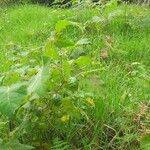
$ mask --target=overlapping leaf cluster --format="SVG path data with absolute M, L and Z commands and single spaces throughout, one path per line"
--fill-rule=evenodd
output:
M 41 48 L 28 51 L 24 52 L 20 51 L 18 52 L 14 51 L 14 58 L 9 58 L 16 62 L 16 64 L 8 73 L 4 73 L 1 78 L 0 97 L 0 114 L 9 119 L 4 119 L 9 126 L 8 131 L 9 129 L 8 138 L 5 137 L 3 142 L 0 143 L 3 148 L 11 147 L 11 143 L 10 139 L 15 140 L 18 146 L 20 145 L 16 139 L 23 138 L 23 139 L 27 137 L 31 131 L 33 137 L 31 141 L 42 141 L 42 136 L 37 138 L 36 132 L 41 131 L 41 134 L 49 135 L 48 131 L 53 134 L 52 130 L 56 130 L 55 132 L 64 126 L 64 130 L 68 126 L 70 122 L 76 121 L 87 120 L 88 116 L 86 115 L 86 111 L 87 107 L 94 107 L 94 103 L 92 99 L 93 95 L 79 90 L 79 82 L 84 76 L 88 74 L 99 70 L 92 64 L 92 60 L 88 56 L 79 54 L 75 50 L 82 48 L 91 42 L 87 38 L 83 38 L 79 39 L 75 42 L 70 39 L 65 38 L 63 32 L 69 27 L 79 31 L 81 35 L 80 37 L 84 37 L 84 28 L 78 23 L 65 20 L 61 20 L 56 24 L 55 31 L 53 31 L 45 46 Z M 24 66 L 29 58 L 30 60 L 28 66 Z M 10 142 L 5 144 L 4 145 L 4 141 L 8 141 Z M 90 97 L 88 102 L 85 98 Z M 29 149 L 32 147 L 28 147 L 25 149 Z M 37 145 L 32 143 L 32 145 L 39 146 Z M 56 129 L 53 128 L 54 125 Z

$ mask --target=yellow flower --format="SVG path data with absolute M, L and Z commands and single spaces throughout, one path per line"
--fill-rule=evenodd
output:
M 69 115 L 64 115 L 61 117 L 61 121 L 65 123 L 67 123 L 69 121 L 70 117 Z
M 86 101 L 93 107 L 95 107 L 95 104 L 93 99 L 91 98 L 87 98 Z

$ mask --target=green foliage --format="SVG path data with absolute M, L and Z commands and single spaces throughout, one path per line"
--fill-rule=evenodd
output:
M 149 134 L 145 136 L 142 140 L 141 144 L 141 148 L 144 150 L 148 150 L 150 146 L 150 135 Z
M 17 108 L 18 109 L 20 107 L 23 102 L 24 99 L 26 95 L 26 88 L 24 84 L 22 84 L 18 83 L 13 85 L 5 87 L 0 87 L 0 112 L 5 115 L 9 117 L 12 117 L 14 114 Z
M 129 149 L 148 148 L 149 132 L 149 101 L 150 97 L 149 58 L 149 34 L 149 10 L 143 7 L 122 5 L 118 7 L 117 2 L 114 0 L 102 8 L 80 7 L 69 9 L 50 9 L 46 7 L 25 5 L 27 6 L 17 6 L 4 11 L 0 20 L 0 46 L 1 50 L 0 57 L 2 60 L 0 66 L 0 131 L 0 149 L 17 149 L 18 147 L 22 149 L 32 149 L 31 145 L 36 149 L 41 149 L 45 150 L 52 149 L 56 150 L 60 149 L 64 150 L 73 149 Z M 107 57 L 104 58 L 104 52 Z
M 80 28 L 82 32 L 83 30 L 83 29 L 80 25 L 79 23 L 69 21 L 65 20 L 62 20 L 58 21 L 55 28 L 56 32 L 59 32 L 57 33 L 61 32 L 67 28 L 67 26 L 71 26 L 69 25 L 73 26 L 76 26 Z
M 40 96 L 45 96 L 43 95 L 47 94 L 48 88 L 48 83 L 50 76 L 49 67 L 45 66 L 44 66 L 40 68 L 39 68 L 38 72 L 34 77 L 33 76 L 29 82 L 29 85 L 27 91 L 28 89 L 28 94 L 31 95 L 29 94 L 35 93 L 39 95 Z
M 19 149 L 25 150 L 29 150 L 33 149 L 33 147 L 22 144 L 21 144 L 17 141 L 14 140 L 10 141 L 7 143 L 6 144 L 1 141 L 0 142 L 0 146 L 2 150 L 9 150 L 7 149 L 16 150 L 21 150 Z
M 70 55 L 75 48 L 84 46 L 90 43 L 85 37 L 85 39 L 81 39 L 76 43 L 72 42 L 72 44 L 64 45 L 65 44 L 60 45 L 60 42 L 63 38 L 64 31 L 69 27 L 75 27 L 76 30 L 80 29 L 80 33 L 83 34 L 83 29 L 78 23 L 65 20 L 61 20 L 56 23 L 55 31 L 53 31 L 47 43 L 43 48 L 41 52 L 37 53 L 36 51 L 30 51 L 29 54 L 34 55 L 32 59 L 36 59 L 39 61 L 34 72 L 33 69 L 30 65 L 28 67 L 22 66 L 26 60 L 29 55 L 23 55 L 23 59 L 18 58 L 20 61 L 18 66 L 22 68 L 17 68 L 17 73 L 22 75 L 21 76 L 13 78 L 11 82 L 7 81 L 9 74 L 4 75 L 7 77 L 3 80 L 3 76 L 1 79 L 2 84 L 10 84 L 19 80 L 23 82 L 27 80 L 26 86 L 18 83 L 18 82 L 13 85 L 6 87 L 1 87 L 0 89 L 1 99 L 0 103 L 1 113 L 9 117 L 13 117 L 15 115 L 22 115 L 16 112 L 18 108 L 20 113 L 27 111 L 31 116 L 39 111 L 39 107 L 41 108 L 41 112 L 38 114 L 44 113 L 42 116 L 36 115 L 31 119 L 32 124 L 36 124 L 37 120 L 41 119 L 41 124 L 45 124 L 44 123 L 48 117 L 54 126 L 57 122 L 56 129 L 62 124 L 68 124 L 74 120 L 86 119 L 83 114 L 87 114 L 82 109 L 82 105 L 79 104 L 82 103 L 82 97 L 78 96 L 78 103 L 76 100 L 76 94 L 73 93 L 78 91 L 78 81 L 81 77 L 79 72 L 84 71 L 83 74 L 90 73 L 91 70 L 83 69 L 86 66 L 90 65 L 90 58 L 86 56 L 82 56 L 78 55 L 78 58 L 70 58 Z M 17 129 L 13 131 L 13 137 L 18 135 L 18 131 L 20 131 L 24 126 L 23 122 Z M 51 128 L 50 124 L 44 126 L 44 129 Z M 22 52 L 15 52 L 15 55 L 21 56 Z M 49 110 L 45 110 L 45 102 L 48 103 L 46 107 L 50 107 Z M 3 147 L 11 146 L 10 142 Z M 74 66 L 78 65 L 78 69 Z M 10 74 L 11 74 L 15 71 L 14 69 Z M 40 125 L 36 127 L 41 128 Z
M 50 149 L 55 150 L 59 150 L 57 149 L 62 150 L 69 150 L 70 149 L 68 144 L 65 142 L 58 139 L 54 139 L 53 141 L 53 145 L 55 145 Z

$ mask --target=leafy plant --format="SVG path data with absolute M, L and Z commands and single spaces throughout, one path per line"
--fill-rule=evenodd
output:
M 26 95 L 26 88 L 24 84 L 22 84 L 18 83 L 13 85 L 5 87 L 0 87 L 0 112 L 5 115 L 11 118 L 14 114 L 16 110 L 17 109 L 18 109 L 23 102 L 24 99 Z
M 86 56 L 70 57 L 73 51 L 77 47 L 81 47 L 90 43 L 88 39 L 84 38 L 79 39 L 76 44 L 70 40 L 72 39 L 67 39 L 70 41 L 69 44 L 61 44 L 64 32 L 69 26 L 72 26 L 80 29 L 81 34 L 85 33 L 84 32 L 84 28 L 78 23 L 65 20 L 62 20 L 57 22 L 55 29 L 42 51 L 42 52 L 37 54 L 37 57 L 41 58 L 36 70 L 32 73 L 29 72 L 33 68 L 30 66 L 26 68 L 25 73 L 20 72 L 16 72 L 22 75 L 17 79 L 18 80 L 27 82 L 21 84 L 18 82 L 12 85 L 4 87 L 0 87 L 0 112 L 10 118 L 11 118 L 15 115 L 20 118 L 19 115 L 21 115 L 21 111 L 26 111 L 27 115 L 21 125 L 17 127 L 14 125 L 13 137 L 17 136 L 18 138 L 24 136 L 23 134 L 19 134 L 19 130 L 25 130 L 25 132 L 30 132 L 26 128 L 27 126 L 26 121 L 33 126 L 29 129 L 33 129 L 35 123 L 37 130 L 42 127 L 41 126 L 46 120 L 48 117 L 55 125 L 57 122 L 56 128 L 59 129 L 59 125 L 64 124 L 68 124 L 72 121 L 77 119 L 78 121 L 82 118 L 86 119 L 86 114 L 82 108 L 82 104 L 85 98 L 79 96 L 77 97 L 79 82 L 83 76 L 99 70 L 91 70 L 91 60 L 90 58 Z M 52 127 L 49 123 L 43 127 L 44 130 Z M 3 82 L 3 84 L 7 84 L 7 75 Z M 25 57 L 21 59 L 22 63 L 27 59 Z M 36 125 L 41 118 L 41 125 Z M 87 70 L 87 66 L 90 66 L 90 70 Z M 86 107 L 90 107 L 90 105 L 85 105 Z M 16 113 L 18 109 L 20 113 Z M 5 146 L 10 145 L 12 144 L 6 144 Z M 35 114 L 38 112 L 39 115 Z M 12 81 L 17 81 L 12 79 Z M 41 116 L 42 112 L 44 114 Z M 20 57 L 19 60 L 20 63 Z
M 14 140 L 10 141 L 7 143 L 3 143 L 3 141 L 0 141 L 0 145 L 1 149 L 6 150 L 10 149 L 15 150 L 21 150 L 19 149 L 25 150 L 29 150 L 33 149 L 33 147 L 22 144 L 20 144 L 17 140 L 15 141 L 16 140 L 12 141 Z
M 31 144 L 36 149 L 44 149 L 42 150 L 55 149 L 128 149 L 149 148 L 149 106 L 148 101 L 150 97 L 149 90 L 150 85 L 149 70 L 149 30 L 147 22 L 149 22 L 149 10 L 138 6 L 118 5 L 117 1 L 113 0 L 104 6 L 99 3 L 97 7 L 88 2 L 87 5 L 80 5 L 79 7 L 70 9 L 50 9 L 46 7 L 34 5 L 17 6 L 0 10 L 1 15 L 0 22 L 1 26 L 0 31 L 0 47 L 1 51 L 0 56 L 1 60 L 0 71 L 0 148 L 7 149 L 32 149 Z M 47 42 L 43 43 L 48 36 Z M 55 27 L 52 26 L 56 23 Z

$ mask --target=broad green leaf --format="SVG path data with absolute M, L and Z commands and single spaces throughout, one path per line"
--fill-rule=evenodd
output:
M 63 71 L 65 79 L 68 79 L 70 77 L 71 71 L 71 67 L 68 61 L 64 61 L 63 64 Z
M 60 32 L 64 30 L 64 28 L 65 30 L 67 26 L 71 25 L 70 21 L 65 20 L 62 20 L 58 21 L 55 27 L 56 32 Z
M 79 40 L 76 44 L 77 46 L 81 45 L 85 45 L 90 44 L 90 43 L 89 39 L 85 38 L 83 38 Z
M 48 42 L 45 47 L 44 52 L 44 56 L 49 57 L 54 60 L 58 60 L 59 58 L 59 56 L 58 51 L 53 42 Z
M 28 90 L 27 88 L 28 94 L 30 94 L 35 93 L 39 95 L 39 96 L 43 96 L 47 93 L 48 89 L 48 83 L 50 76 L 50 74 L 48 66 L 44 66 L 40 68 L 37 74 L 33 77 L 31 79 L 29 83 Z
M 80 23 L 73 22 L 66 20 L 61 20 L 59 21 L 58 21 L 55 27 L 56 32 L 60 33 L 61 32 L 67 28 L 67 26 L 71 26 L 69 25 L 75 26 L 81 29 L 82 33 L 83 32 L 83 28 L 78 24 Z
M 75 45 L 74 42 L 66 38 L 62 37 L 63 38 L 57 39 L 58 40 L 54 43 L 56 43 L 57 47 L 62 48 L 67 47 L 71 47 Z
M 79 58 L 75 60 L 75 63 L 81 67 L 83 67 L 87 65 L 91 64 L 91 59 L 89 57 L 85 56 L 80 56 Z
M 70 58 L 72 59 L 76 59 L 80 57 L 81 56 L 85 55 L 86 53 L 85 49 L 84 49 L 80 47 L 76 47 L 72 52 Z
M 52 80 L 55 84 L 61 82 L 62 78 L 62 73 L 59 67 L 58 67 L 54 69 L 53 69 L 51 74 L 52 78 Z M 51 85 L 52 85 L 52 84 L 51 83 Z
M 27 93 L 26 92 L 26 88 L 25 84 L 18 83 L 13 85 L 5 87 L 0 87 L 0 112 L 5 115 L 9 117 L 12 117 L 16 110 L 19 108 L 23 101 Z
M 15 72 L 15 69 L 14 71 L 10 71 L 4 79 L 5 79 L 4 82 L 5 80 L 5 85 L 11 85 L 18 82 L 20 79 L 21 81 L 21 77 L 19 73 Z
M 13 141 L 9 141 L 8 143 L 5 143 L 1 141 L 0 144 L 0 149 L 3 150 L 31 150 L 34 148 L 31 146 L 25 145 L 18 142 L 20 141 L 16 140 L 11 140 Z

